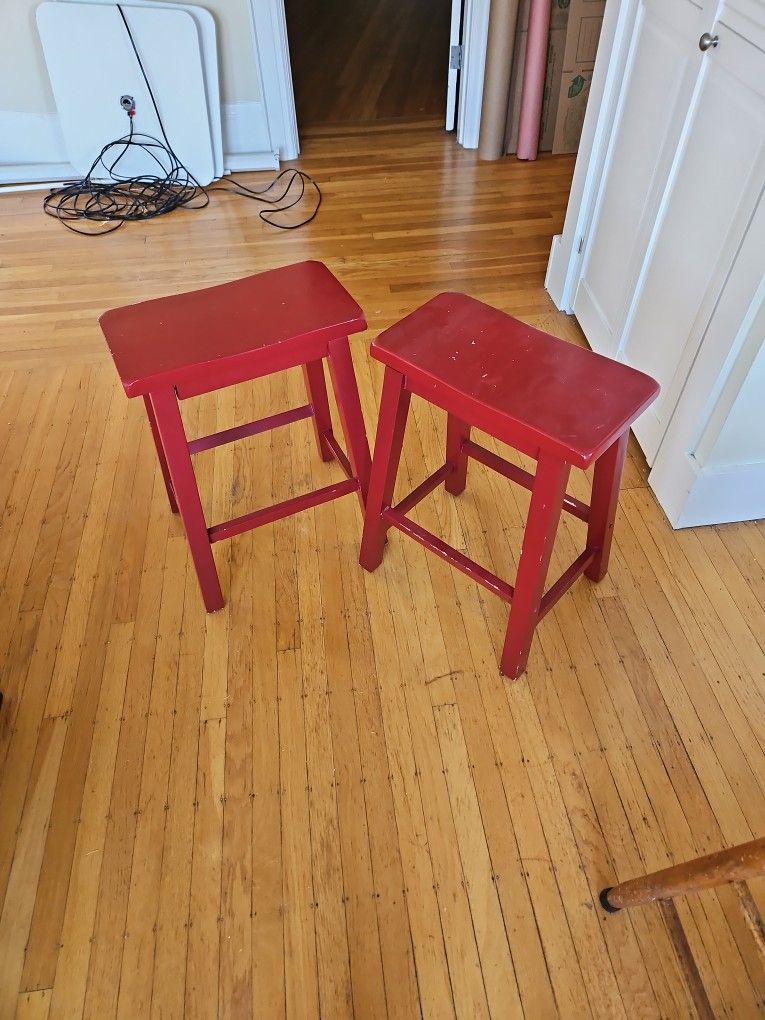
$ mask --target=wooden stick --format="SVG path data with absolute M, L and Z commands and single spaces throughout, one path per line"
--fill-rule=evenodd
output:
M 734 887 L 744 914 L 745 920 L 761 955 L 765 960 L 765 924 L 753 896 L 745 883 L 736 881 Z
M 600 901 L 603 907 L 610 912 L 688 893 L 730 882 L 740 881 L 765 874 L 765 836 L 744 844 L 708 855 L 622 883 L 614 887 L 605 889 L 600 893 Z

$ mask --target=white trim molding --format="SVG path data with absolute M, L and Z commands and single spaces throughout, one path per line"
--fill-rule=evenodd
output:
M 762 519 L 765 515 L 765 462 L 718 466 L 700 466 L 692 454 L 687 454 L 683 466 L 673 463 L 673 478 L 657 492 L 657 497 L 672 526 L 677 529 Z
M 480 128 L 489 22 L 490 0 L 465 0 L 463 19 L 462 58 L 462 67 L 460 74 L 457 117 L 457 142 L 465 148 L 476 149 L 479 143 Z
M 281 160 L 293 160 L 299 155 L 299 143 L 288 41 L 284 0 L 250 0 L 256 65 L 258 70 L 261 92 L 266 110 L 272 150 L 277 151 Z
M 590 91 L 564 225 L 563 233 L 553 238 L 546 275 L 545 286 L 557 308 L 569 314 L 573 312 L 573 301 L 581 270 L 587 232 L 592 218 L 608 149 L 632 34 L 638 8 L 638 0 L 610 0 L 606 5 Z
M 765 239 L 765 197 L 759 205 L 686 382 L 682 397 L 668 425 L 647 480 L 674 528 L 765 518 L 765 448 L 758 407 L 752 419 L 750 405 L 744 416 L 743 426 L 751 419 L 749 451 L 742 450 L 740 439 L 742 396 L 758 387 L 765 359 L 765 280 L 762 275 L 761 253 Z M 735 462 L 720 452 L 720 440 L 726 438 L 735 451 Z

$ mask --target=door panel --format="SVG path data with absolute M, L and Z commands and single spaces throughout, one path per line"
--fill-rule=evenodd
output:
M 699 8 L 690 0 L 640 0 L 609 154 L 604 169 L 604 181 L 588 236 L 582 277 L 572 306 L 592 347 L 602 353 L 615 355 L 650 236 L 687 112 L 702 55 L 697 44 L 702 17 Z
M 760 196 L 765 178 L 765 54 L 722 24 L 714 28 L 720 44 L 706 53 L 686 140 L 656 233 L 656 242 L 622 343 L 623 360 L 654 376 L 662 386 L 662 394 L 635 430 L 649 460 L 653 458 L 690 368 Z

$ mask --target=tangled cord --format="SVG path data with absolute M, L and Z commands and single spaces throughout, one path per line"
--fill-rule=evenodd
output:
M 163 140 L 134 130 L 135 107 L 126 111 L 131 125 L 128 134 L 104 146 L 83 179 L 52 189 L 43 202 L 44 213 L 57 218 L 66 228 L 84 235 L 101 235 L 119 229 L 125 223 L 152 219 L 181 207 L 200 209 L 209 205 L 209 191 L 227 191 L 271 207 L 259 211 L 259 218 L 269 225 L 286 230 L 296 229 L 309 223 L 315 218 L 321 205 L 322 195 L 318 184 L 305 172 L 292 168 L 281 170 L 263 190 L 254 189 L 231 177 L 208 188 L 201 185 L 176 155 L 168 139 L 151 86 L 122 7 L 117 5 L 154 108 Z M 118 166 L 129 151 L 140 149 L 157 164 L 158 173 L 133 176 L 120 174 Z M 311 214 L 296 223 L 282 223 L 273 217 L 296 207 L 306 194 L 306 183 L 316 191 L 316 202 Z M 287 185 L 276 195 L 271 192 L 285 177 Z M 291 191 L 295 182 L 299 182 L 297 193 Z M 86 228 L 75 224 L 90 224 Z
M 52 189 L 43 202 L 44 212 L 57 218 L 69 230 L 86 235 L 99 235 L 112 232 L 130 221 L 149 220 L 184 206 L 200 210 L 210 203 L 210 191 L 226 191 L 270 206 L 257 214 L 262 221 L 283 230 L 294 230 L 315 219 L 323 199 L 318 184 L 305 172 L 292 168 L 280 171 L 267 187 L 258 191 L 230 178 L 209 188 L 201 186 L 170 149 L 153 136 L 135 132 L 131 118 L 131 129 L 128 135 L 105 146 L 83 179 Z M 156 175 L 120 176 L 116 169 L 119 162 L 131 146 L 142 149 L 154 158 L 162 172 Z M 281 223 L 274 217 L 295 207 L 306 194 L 306 183 L 316 191 L 316 202 L 310 214 L 296 223 Z M 96 179 L 99 163 L 104 168 L 109 180 Z M 286 184 L 278 193 L 272 194 L 274 188 L 286 178 Z M 167 157 L 168 166 L 164 167 L 155 150 Z M 106 163 L 114 149 L 120 150 L 111 163 Z M 297 181 L 300 187 L 292 190 Z

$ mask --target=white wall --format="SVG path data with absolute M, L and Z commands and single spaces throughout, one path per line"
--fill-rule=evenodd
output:
M 3 165 L 43 164 L 51 166 L 65 162 L 66 155 L 35 21 L 35 12 L 40 0 L 0 0 L 0 8 L 4 14 L 0 36 L 0 171 Z M 245 153 L 274 148 L 267 137 L 268 126 L 254 46 L 250 0 L 202 0 L 201 4 L 213 14 L 216 24 L 221 75 L 221 95 L 223 111 L 224 147 L 229 153 Z M 0 179 L 14 180 L 12 172 L 6 172 Z M 12 4 L 14 14 L 6 13 Z M 163 0 L 170 3 L 184 0 Z
M 56 110 L 46 71 L 43 54 L 36 28 L 35 13 L 39 0 L 3 0 L 4 13 L 0 38 L 0 110 L 27 113 L 48 113 Z M 9 11 L 13 5 L 13 16 Z
M 0 110 L 29 113 L 55 113 L 55 104 L 48 80 L 44 59 L 35 21 L 35 12 L 40 0 L 3 0 L 2 7 L 13 8 L 13 16 L 8 13 L 3 17 L 0 38 Z M 261 97 L 252 43 L 251 17 L 249 0 L 203 0 L 202 5 L 212 13 L 216 21 L 219 55 L 221 62 L 221 88 L 223 103 L 259 101 Z M 184 2 L 184 0 L 163 0 L 164 3 Z
M 260 101 L 262 99 L 252 41 L 251 13 L 249 0 L 199 0 L 199 4 L 211 12 L 215 19 L 218 38 L 218 48 L 221 65 L 221 91 L 223 104 Z M 185 1 L 181 0 L 163 0 L 169 3 Z M 197 0 L 185 0 L 187 2 L 197 2 Z

